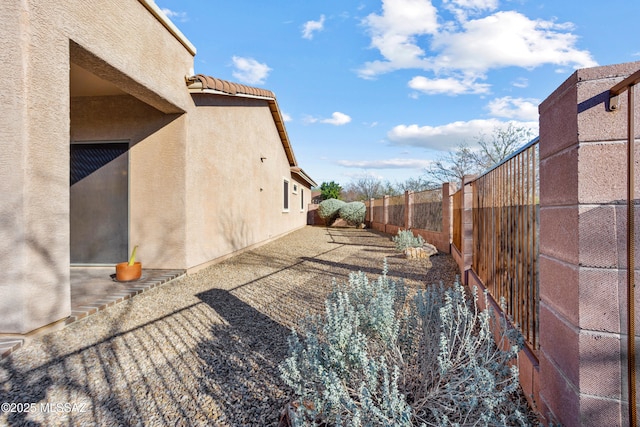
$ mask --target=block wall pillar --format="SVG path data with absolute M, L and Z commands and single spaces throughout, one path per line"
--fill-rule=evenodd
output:
M 620 110 L 613 112 L 608 110 L 608 91 L 612 86 L 640 68 L 640 62 L 578 70 L 540 105 L 540 238 L 539 242 L 540 304 L 539 322 L 540 330 L 540 408 L 547 421 L 558 422 L 565 426 L 613 426 L 628 425 L 626 350 L 626 140 L 627 106 L 625 97 L 621 96 Z M 640 121 L 640 114 L 636 103 L 636 122 Z M 640 158 L 636 148 L 636 162 Z
M 450 246 L 453 236 L 453 200 L 452 196 L 455 192 L 455 185 L 451 183 L 443 183 L 442 188 L 442 232 L 447 238 Z
M 369 216 L 368 220 L 371 225 L 374 221 L 374 206 L 375 200 L 374 198 L 370 198 L 369 203 Z
M 412 220 L 413 214 L 413 192 L 406 190 L 405 193 L 405 198 L 404 221 L 404 228 L 408 230 L 409 229 L 413 228 Z
M 389 220 L 389 197 L 390 196 L 386 195 L 383 198 L 383 221 L 382 221 L 385 226 L 388 224 Z

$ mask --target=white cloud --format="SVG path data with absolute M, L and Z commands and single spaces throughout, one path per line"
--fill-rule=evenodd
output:
M 528 87 L 529 83 L 528 79 L 526 78 L 518 78 L 512 83 L 514 87 L 520 88 L 524 88 Z
M 363 21 L 371 38 L 371 46 L 379 51 L 382 59 L 365 63 L 358 73 L 361 78 L 373 78 L 380 74 L 401 69 L 420 69 L 433 72 L 445 81 L 452 73 L 475 79 L 486 79 L 485 73 L 492 69 L 516 66 L 530 69 L 545 64 L 579 68 L 597 65 L 590 52 L 576 48 L 578 37 L 572 33 L 573 25 L 569 23 L 558 23 L 553 20 L 535 20 L 515 11 L 494 11 L 497 7 L 497 0 L 447 0 L 443 7 L 453 12 L 453 18 L 449 20 L 435 8 L 430 0 L 384 0 L 382 14 L 371 14 Z
M 175 20 L 180 22 L 184 22 L 188 21 L 188 17 L 186 12 L 179 12 L 171 10 L 167 8 L 161 8 L 162 12 L 169 18 L 172 20 Z
M 284 122 L 289 122 L 293 121 L 293 120 L 290 114 L 284 113 L 282 113 L 283 118 Z
M 466 9 L 485 10 L 483 9 L 493 10 L 498 7 L 498 0 L 444 0 L 444 3 L 454 7 L 462 8 Z
M 453 13 L 459 21 L 466 21 L 469 16 L 478 14 L 485 10 L 490 11 L 497 9 L 498 5 L 498 0 L 443 0 L 444 7 Z
M 242 83 L 253 84 L 263 84 L 271 70 L 265 63 L 260 63 L 254 59 L 236 56 L 232 57 L 233 64 L 236 69 L 231 74 Z
M 434 60 L 435 68 L 449 70 L 461 69 L 467 72 L 483 73 L 490 69 L 513 66 L 532 68 L 545 64 L 572 66 L 576 68 L 588 67 L 597 65 L 589 52 L 574 48 L 578 37 L 566 31 L 571 28 L 565 24 L 557 24 L 552 21 L 532 20 L 517 12 L 511 11 L 502 11 L 486 17 L 465 22 L 460 31 L 449 31 L 438 34 L 433 41 L 432 48 L 440 52 Z
M 372 171 L 360 171 L 356 172 L 343 172 L 341 175 L 350 179 L 355 180 L 363 178 L 374 178 L 378 180 L 384 180 L 384 176 L 379 174 Z
M 337 163 L 342 166 L 353 168 L 374 169 L 422 169 L 427 168 L 432 161 L 419 159 L 386 159 L 384 160 L 364 160 L 360 161 L 342 160 L 338 160 Z
M 487 108 L 492 116 L 518 120 L 533 121 L 539 119 L 538 108 L 540 101 L 532 98 L 513 98 L 509 96 L 497 98 L 489 102 Z
M 474 78 L 464 79 L 459 79 L 454 77 L 430 79 L 423 76 L 416 76 L 409 81 L 408 86 L 413 89 L 428 94 L 444 94 L 448 95 L 473 94 L 484 94 L 489 93 L 490 85 L 485 83 L 478 83 Z
M 309 116 L 304 118 L 304 122 L 309 124 L 312 123 L 323 123 L 338 126 L 344 125 L 352 121 L 351 117 L 343 113 L 339 112 L 334 112 L 331 117 L 332 118 L 328 118 L 322 119 Z
M 340 125 L 344 125 L 350 122 L 351 121 L 351 117 L 343 113 L 339 112 L 334 112 L 331 118 L 329 119 L 324 119 L 320 121 L 323 123 L 330 124 L 338 126 Z
M 379 50 L 385 61 L 375 61 L 367 63 L 359 72 L 360 76 L 364 78 L 371 78 L 378 74 L 404 68 L 421 68 L 425 52 L 417 43 L 416 36 L 428 34 L 435 34 L 438 28 L 437 11 L 430 0 L 383 0 L 383 11 L 381 15 L 371 14 L 364 19 L 364 23 L 368 28 L 371 38 L 371 47 Z
M 416 124 L 395 126 L 392 130 L 388 132 L 387 137 L 393 144 L 414 146 L 443 151 L 447 151 L 455 147 L 464 142 L 471 145 L 482 135 L 490 134 L 497 128 L 504 127 L 507 123 L 494 118 L 490 119 L 479 119 L 467 121 L 458 121 L 439 126 L 420 126 Z M 511 121 L 515 126 L 531 128 L 537 135 L 538 127 L 538 121 L 526 122 Z
M 312 39 L 315 32 L 324 30 L 325 15 L 321 15 L 319 20 L 315 21 L 311 20 L 306 22 L 303 27 L 302 37 L 306 39 Z

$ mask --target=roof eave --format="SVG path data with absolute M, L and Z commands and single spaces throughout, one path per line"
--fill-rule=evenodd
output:
M 298 165 L 284 124 L 284 118 L 283 118 L 279 107 L 275 98 L 268 100 L 271 113 L 279 135 L 286 153 L 290 166 L 294 167 Z
M 293 166 L 289 169 L 291 169 L 291 173 L 296 176 L 301 180 L 309 184 L 310 189 L 318 186 L 316 182 L 311 178 L 300 168 L 296 166 Z

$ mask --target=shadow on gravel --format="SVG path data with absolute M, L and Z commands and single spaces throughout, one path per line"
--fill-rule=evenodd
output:
M 360 271 L 369 275 L 373 278 L 377 278 L 382 273 L 383 263 L 381 262 L 379 266 L 371 267 L 366 267 L 356 264 L 343 263 L 307 257 L 302 257 L 303 260 L 313 264 L 318 264 L 337 269 L 342 269 L 351 272 L 356 272 Z M 403 269 L 395 269 L 391 261 L 400 257 L 393 255 L 387 258 L 389 269 L 387 275 L 392 278 L 399 278 L 413 280 L 420 282 L 424 281 L 428 268 L 418 269 L 411 271 L 405 268 Z M 404 257 L 400 260 L 404 262 Z
M 280 411 L 288 400 L 290 392 L 280 379 L 278 367 L 279 363 L 286 358 L 288 350 L 287 339 L 291 331 L 241 300 L 228 291 L 219 289 L 212 289 L 197 295 L 201 300 L 214 309 L 226 324 L 214 325 L 211 332 L 213 339 L 204 341 L 198 345 L 197 352 L 201 360 L 205 362 L 202 383 L 203 391 L 209 394 L 220 406 L 224 413 L 216 421 L 225 425 L 254 425 L 258 426 L 277 425 Z
M 121 329 L 121 323 L 127 315 L 127 309 L 112 322 L 110 337 L 70 350 L 52 334 L 43 338 L 43 352 L 38 354 L 47 360 L 27 369 L 13 357 L 26 356 L 26 351 L 16 352 L 0 363 L 0 402 L 16 403 L 16 410 L 9 413 L 6 419 L 8 426 L 93 425 L 148 425 L 152 419 L 152 424 L 158 426 L 194 426 L 205 425 L 206 420 L 195 420 L 201 408 L 197 391 L 184 386 L 188 376 L 197 379 L 201 374 L 194 365 L 172 355 L 179 354 L 186 345 L 185 336 L 203 328 L 204 324 L 192 318 L 190 310 L 199 310 L 199 304 L 192 304 L 170 314 L 158 317 L 131 329 Z M 21 410 L 19 404 L 32 404 L 29 411 Z
M 330 243 L 335 243 L 348 245 L 369 246 L 388 248 L 393 251 L 393 245 L 389 236 L 384 235 L 375 230 L 367 229 L 365 230 L 353 228 L 326 228 L 326 234 L 328 237 Z M 380 242 L 380 237 L 384 238 L 382 242 Z

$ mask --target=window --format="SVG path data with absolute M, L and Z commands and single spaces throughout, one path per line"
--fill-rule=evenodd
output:
M 286 178 L 282 181 L 284 182 L 283 189 L 283 211 L 288 213 L 289 209 L 289 182 Z
M 300 202 L 301 200 L 300 209 L 302 213 L 304 210 L 304 191 L 301 187 L 300 192 Z
M 297 194 L 298 192 L 298 184 L 294 182 L 293 185 L 293 191 L 292 189 L 293 194 Z

